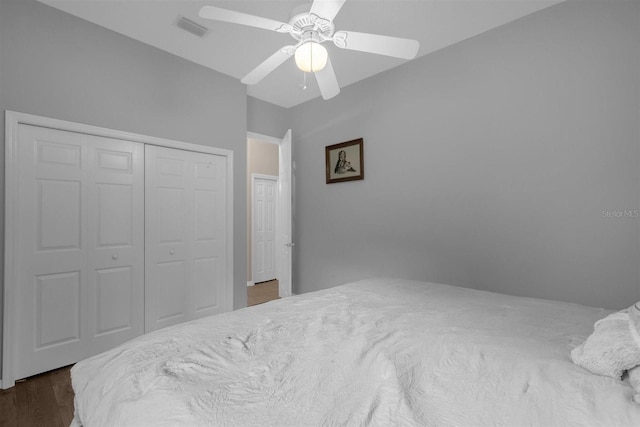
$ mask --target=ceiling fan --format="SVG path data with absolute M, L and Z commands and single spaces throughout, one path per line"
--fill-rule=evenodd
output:
M 409 60 L 416 57 L 419 47 L 419 42 L 415 40 L 349 31 L 335 31 L 333 21 L 346 0 L 314 0 L 309 11 L 295 14 L 287 23 L 212 6 L 203 6 L 199 13 L 200 17 L 213 20 L 245 25 L 290 34 L 298 43 L 289 45 L 278 50 L 243 78 L 241 82 L 249 85 L 256 84 L 291 57 L 295 56 L 296 64 L 303 72 L 314 72 L 322 97 L 326 100 L 335 96 L 341 91 L 326 49 L 321 43 L 332 41 L 338 48 L 384 55 Z

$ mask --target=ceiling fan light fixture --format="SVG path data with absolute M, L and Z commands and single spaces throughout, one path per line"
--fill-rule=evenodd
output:
M 305 73 L 310 72 L 314 73 L 323 99 L 329 99 L 341 92 L 327 49 L 320 44 L 331 40 L 337 48 L 383 55 L 408 60 L 415 59 L 420 46 L 417 40 L 351 31 L 335 31 L 334 20 L 346 0 L 312 0 L 311 9 L 308 9 L 309 0 L 305 4 L 295 9 L 288 23 L 207 5 L 200 9 L 199 16 L 206 19 L 248 26 L 288 34 L 298 43 L 282 47 L 261 63 L 240 81 L 248 85 L 256 84 L 294 55 L 297 67 Z
M 328 54 L 326 48 L 317 42 L 311 40 L 299 45 L 295 52 L 295 62 L 299 69 L 305 72 L 316 72 L 321 70 L 327 65 Z

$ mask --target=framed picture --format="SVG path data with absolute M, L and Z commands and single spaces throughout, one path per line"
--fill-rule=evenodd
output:
M 325 147 L 326 167 L 326 184 L 332 183 L 364 179 L 363 142 L 363 138 L 357 139 Z

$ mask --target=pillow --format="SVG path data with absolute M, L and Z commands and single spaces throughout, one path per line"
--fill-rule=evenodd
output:
M 571 355 L 574 363 L 596 374 L 608 376 L 619 380 L 624 372 L 640 365 L 640 302 L 628 309 L 610 315 L 594 323 L 594 331 L 584 343 L 572 350 Z M 640 372 L 634 372 L 635 390 L 640 394 L 640 386 L 639 381 Z

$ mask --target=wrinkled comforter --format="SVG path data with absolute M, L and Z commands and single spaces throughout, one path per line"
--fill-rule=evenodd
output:
M 573 304 L 517 297 L 438 284 L 390 279 L 369 279 L 317 292 L 300 295 L 159 330 L 74 365 L 71 378 L 75 394 L 75 426 L 129 426 L 457 426 L 640 426 L 640 406 L 632 402 L 633 391 L 628 383 L 589 373 L 571 362 L 570 351 L 588 337 L 595 321 L 607 315 L 608 311 Z

